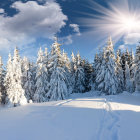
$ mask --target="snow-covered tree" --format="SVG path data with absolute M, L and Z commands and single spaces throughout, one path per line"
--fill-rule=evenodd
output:
M 6 92 L 6 97 L 10 91 L 12 87 L 12 70 L 13 72 L 12 67 L 12 61 L 11 54 L 9 54 L 9 56 L 6 68 L 7 69 L 6 74 L 4 81 Z
M 130 72 L 129 65 L 128 65 L 126 60 L 125 69 L 125 78 L 126 76 L 125 83 L 125 87 L 126 91 L 131 92 L 132 85 L 131 81 Z
M 63 57 L 64 65 L 63 63 L 64 67 L 66 76 L 69 81 L 68 83 L 67 81 L 68 92 L 71 93 L 72 93 L 73 89 L 72 83 L 73 84 L 71 70 L 71 64 L 66 52 L 63 50 L 62 57 Z
M 135 62 L 135 79 L 136 87 L 136 91 L 140 91 L 140 44 L 139 47 L 138 45 L 136 49 Z
M 117 68 L 116 68 L 118 80 L 119 81 L 118 84 L 119 84 L 118 87 L 118 92 L 122 92 L 124 89 L 124 80 L 123 71 L 121 63 L 120 52 L 120 50 L 118 50 L 117 53 L 116 62 Z
M 92 78 L 93 74 L 93 69 L 92 65 L 87 61 L 89 60 L 85 60 L 84 62 L 84 66 L 85 78 L 85 90 L 86 92 L 90 91 L 93 84 L 93 76 Z
M 101 66 L 101 68 L 100 68 L 96 78 L 97 88 L 97 89 L 106 93 L 107 94 L 117 94 L 118 88 L 118 81 L 119 83 L 117 76 L 117 65 L 115 61 L 115 57 L 114 53 L 112 40 L 111 37 L 110 37 L 108 41 L 107 47 L 104 49 L 103 54 L 103 58 Z
M 93 68 L 94 72 L 93 70 L 93 77 L 92 75 L 93 79 L 93 84 L 94 82 L 93 86 L 95 87 L 91 87 L 96 90 L 97 89 L 97 85 L 98 85 L 96 82 L 96 78 L 99 73 L 99 70 L 101 67 L 102 62 L 103 58 L 103 52 L 99 51 L 99 54 L 96 53 L 95 58 L 94 56 Z
M 6 104 L 9 106 L 14 106 L 23 105 L 27 103 L 27 98 L 26 100 L 24 89 L 22 87 L 22 74 L 21 65 L 21 61 L 18 51 L 17 47 L 14 51 L 14 55 L 12 63 L 12 64 L 11 68 L 10 66 L 7 66 L 11 69 L 7 69 L 11 71 L 9 72 L 10 71 L 6 72 L 10 74 L 10 81 L 11 79 L 10 83 L 11 82 L 9 86 L 8 87 L 7 91 Z M 7 63 L 11 63 L 10 61 L 10 57 L 9 59 L 9 62 Z
M 73 92 L 78 93 L 83 93 L 85 90 L 85 73 L 84 69 L 83 60 L 81 58 L 80 54 L 78 53 L 75 58 L 76 60 L 76 65 L 74 76 L 75 74 L 74 78 L 75 76 L 75 83 Z
M 121 64 L 123 72 L 123 76 L 124 82 L 123 84 L 125 89 L 125 66 L 126 62 L 125 53 L 122 53 L 121 56 Z
M 131 56 L 129 51 L 127 47 L 125 54 L 125 63 L 127 60 L 127 64 L 129 67 L 130 69 L 131 60 Z
M 131 92 L 134 92 L 135 90 L 135 58 L 132 50 L 131 49 L 130 56 L 130 66 L 129 64 L 130 71 L 130 75 L 132 87 L 131 88 Z
M 103 48 L 102 56 L 100 52 L 100 61 L 98 61 L 100 65 L 99 66 L 96 70 L 96 68 L 95 66 L 96 74 L 95 85 L 95 89 L 100 91 L 104 92 L 105 82 L 104 77 L 105 79 L 106 65 L 106 60 L 105 51 Z
M 23 85 L 23 89 L 25 90 L 25 95 L 27 99 L 28 102 L 32 102 L 35 90 L 34 80 L 34 76 L 33 73 L 34 75 L 33 71 L 31 63 L 30 63 L 26 57 L 24 57 L 22 61 L 22 71 L 23 75 L 22 79 L 23 83 L 22 81 Z
M 65 60 L 62 54 L 61 53 L 60 46 L 62 46 L 58 43 L 57 38 L 55 38 L 55 42 L 52 45 L 51 49 L 51 53 L 49 57 L 49 63 L 48 68 L 49 66 L 48 71 L 50 76 L 49 79 L 50 79 L 49 84 L 49 90 L 47 94 L 47 96 L 49 99 L 50 100 L 56 100 L 65 99 L 66 95 L 67 97 L 69 93 L 68 89 L 69 81 L 67 74 L 67 68 L 65 62 Z
M 70 72 L 71 70 L 71 79 L 72 87 L 72 91 L 73 93 L 75 82 L 75 78 L 76 64 L 76 59 L 73 52 L 72 51 L 71 57 L 71 61 L 70 65 L 71 69 Z
M 35 88 L 34 101 L 37 102 L 43 102 L 47 101 L 46 95 L 47 91 L 48 81 L 48 72 L 46 67 L 44 63 L 44 54 L 41 48 L 40 49 L 38 53 L 37 63 L 36 74 L 35 81 L 36 81 L 35 85 L 36 89 Z
M 3 68 L 2 57 L 0 57 L 0 103 L 4 103 L 5 95 L 6 91 L 5 90 L 4 82 L 5 74 L 5 70 Z

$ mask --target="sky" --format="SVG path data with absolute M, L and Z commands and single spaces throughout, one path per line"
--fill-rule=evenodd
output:
M 138 0 L 31 0 L 23 0 L 19 1 L 15 0 L 0 0 L 0 54 L 3 58 L 4 62 L 6 62 L 8 57 L 9 52 L 13 54 L 13 51 L 16 46 L 19 48 L 21 56 L 27 56 L 31 61 L 35 61 L 37 56 L 37 52 L 41 46 L 43 50 L 46 46 L 50 51 L 50 47 L 53 41 L 55 35 L 59 38 L 59 42 L 63 45 L 60 47 L 66 51 L 70 57 L 72 50 L 75 54 L 79 51 L 83 58 L 87 59 L 91 62 L 93 61 L 95 53 L 99 51 L 103 47 L 106 45 L 108 37 L 111 36 L 113 41 L 115 50 L 120 49 L 124 51 L 126 48 L 133 49 L 134 51 L 140 40 L 140 17 L 139 13 L 140 1 Z

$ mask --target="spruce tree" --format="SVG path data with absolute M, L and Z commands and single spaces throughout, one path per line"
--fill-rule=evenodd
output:
M 117 66 L 115 61 L 115 57 L 114 53 L 112 40 L 111 37 L 110 37 L 108 41 L 107 47 L 104 49 L 103 54 L 103 58 L 102 62 L 101 67 L 97 75 L 96 80 L 97 85 L 97 89 L 106 93 L 107 94 L 117 94 L 118 86 L 119 80 L 118 82 L 117 73 Z
M 126 60 L 125 69 L 125 78 L 126 76 L 125 83 L 125 87 L 126 91 L 131 92 L 132 88 L 131 90 L 132 86 L 130 74 L 130 71 L 129 66 Z
M 61 45 L 58 43 L 57 38 L 55 38 L 55 42 L 52 45 L 51 49 L 51 53 L 49 57 L 49 65 L 48 69 L 49 75 L 49 91 L 47 93 L 47 98 L 50 100 L 59 100 L 63 99 L 62 100 L 66 98 L 69 94 L 68 86 L 69 84 L 69 79 L 67 75 L 67 69 L 64 56 L 62 54 L 60 48 Z
M 22 74 L 21 65 L 21 61 L 18 51 L 17 47 L 14 51 L 14 55 L 12 63 L 12 66 L 8 66 L 12 69 L 8 69 L 12 72 L 7 72 L 10 73 L 10 78 L 11 82 L 9 86 L 8 85 L 7 93 L 6 102 L 8 106 L 14 106 L 23 105 L 27 103 L 27 100 L 25 96 L 25 92 L 23 88 L 22 87 Z M 10 64 L 10 59 L 9 62 Z
M 33 100 L 36 102 L 44 102 L 48 100 L 46 97 L 47 92 L 46 88 L 47 90 L 48 82 L 48 72 L 46 67 L 44 63 L 44 54 L 41 48 L 40 49 L 38 53 L 37 63 L 36 72 L 35 82 L 36 80 L 35 85 L 35 92 Z
M 122 92 L 124 89 L 124 80 L 123 71 L 121 63 L 120 52 L 120 50 L 117 51 L 116 63 L 117 67 L 116 72 L 117 70 L 118 84 L 119 84 L 118 87 L 118 92 Z
M 32 70 L 33 70 L 32 67 L 31 63 L 30 63 L 26 57 L 24 57 L 22 63 L 22 67 L 23 79 L 22 77 L 23 83 L 22 81 L 23 85 L 23 89 L 25 90 L 25 95 L 27 99 L 28 102 L 32 102 L 35 90 L 34 82 L 34 78 L 33 74 L 34 74 Z
M 84 66 L 85 78 L 85 90 L 86 92 L 90 91 L 93 84 L 93 76 L 92 78 L 93 74 L 93 69 L 92 65 L 87 61 L 89 60 L 85 60 L 84 62 Z
M 82 61 L 81 57 L 79 53 L 77 54 L 75 60 L 76 58 L 76 65 L 74 76 L 75 74 L 74 78 L 75 76 L 75 83 L 73 92 L 78 93 L 83 93 L 85 90 L 85 74 L 83 60 Z
M 96 70 L 95 68 L 96 72 L 95 86 L 95 90 L 100 90 L 98 91 L 104 92 L 105 90 L 104 91 L 105 83 L 105 79 L 104 81 L 106 69 L 106 60 L 105 51 L 104 48 L 102 54 L 100 51 L 100 61 L 97 62 L 99 62 L 99 66 Z
M 139 93 L 140 89 L 140 44 L 139 47 L 138 45 L 136 49 L 135 62 L 135 79 L 136 87 L 136 91 L 138 91 Z
M 4 103 L 5 95 L 6 91 L 5 90 L 4 82 L 5 74 L 5 70 L 3 68 L 2 57 L 0 57 L 0 103 Z
M 6 68 L 6 75 L 4 80 L 5 90 L 6 88 L 6 93 L 5 102 L 8 102 L 6 101 L 7 99 L 8 94 L 11 90 L 12 86 L 12 58 L 10 53 L 8 59 L 8 60 Z
M 74 92 L 75 78 L 76 64 L 76 59 L 73 52 L 72 51 L 71 58 L 70 69 L 71 67 L 70 71 L 71 69 L 71 78 L 72 88 L 72 92 Z

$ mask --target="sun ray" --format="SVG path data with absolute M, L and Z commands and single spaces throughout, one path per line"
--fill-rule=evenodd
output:
M 129 0 L 117 0 L 115 3 L 114 1 L 109 3 L 108 4 L 107 8 L 92 0 L 89 0 L 89 5 L 88 7 L 93 10 L 93 15 L 89 14 L 92 16 L 85 18 L 83 18 L 79 20 L 83 27 L 84 26 L 90 28 L 90 33 L 92 32 L 96 37 L 98 33 L 98 37 L 102 36 L 106 37 L 109 35 L 110 35 L 115 38 L 113 39 L 116 41 L 122 37 L 129 34 L 130 33 L 140 33 L 140 10 L 139 5 L 140 7 L 140 1 L 136 0 L 133 1 L 133 2 Z M 94 12 L 95 10 L 96 12 L 96 13 Z

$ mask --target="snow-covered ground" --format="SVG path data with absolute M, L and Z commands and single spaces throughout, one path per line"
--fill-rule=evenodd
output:
M 51 102 L 45 103 L 31 104 L 14 108 L 0 108 L 0 139 L 3 140 L 140 140 L 140 97 L 138 94 L 132 95 L 126 93 L 118 95 L 110 96 L 92 96 L 96 93 L 92 93 L 80 94 L 76 94 L 72 95 L 69 99 L 61 101 Z

